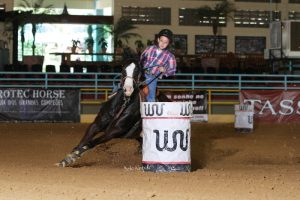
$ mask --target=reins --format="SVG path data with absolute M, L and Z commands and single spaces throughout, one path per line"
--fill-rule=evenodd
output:
M 128 78 L 132 79 L 135 85 L 137 85 L 139 89 L 142 89 L 150 84 L 155 80 L 161 76 L 162 72 L 161 72 L 157 74 L 151 81 L 147 83 L 146 80 L 142 82 L 138 83 L 137 82 L 134 78 L 130 76 L 125 76 L 123 79 L 122 77 L 122 81 L 123 83 L 125 79 Z M 130 100 L 130 96 L 129 98 L 126 98 L 124 95 L 124 102 L 121 107 L 121 108 L 117 114 L 116 113 L 115 118 L 119 118 L 121 114 L 122 114 Z
M 161 72 L 155 76 L 150 82 L 146 83 L 146 80 L 140 83 L 139 84 L 139 88 L 143 88 L 151 84 L 153 81 L 161 76 L 162 72 Z

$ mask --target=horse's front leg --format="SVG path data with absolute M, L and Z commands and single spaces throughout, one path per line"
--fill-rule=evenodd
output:
M 58 166 L 63 167 L 69 166 L 74 163 L 82 156 L 84 152 L 85 152 L 91 148 L 89 145 L 89 141 L 92 141 L 93 137 L 98 133 L 99 129 L 98 125 L 95 123 L 93 123 L 89 125 L 84 136 L 76 147 L 63 159 L 59 162 L 55 164 Z
M 109 124 L 105 129 L 104 134 L 99 137 L 94 138 L 93 140 L 89 142 L 89 147 L 92 148 L 102 143 L 104 143 L 114 138 L 134 138 L 136 139 L 140 137 L 140 135 L 142 128 L 142 122 L 139 111 L 139 107 L 134 107 L 132 103 L 125 111 L 121 113 L 121 115 L 111 120 Z

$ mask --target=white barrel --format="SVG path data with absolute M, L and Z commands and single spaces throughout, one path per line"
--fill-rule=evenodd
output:
M 193 109 L 192 102 L 141 102 L 141 116 L 143 120 L 143 152 L 142 163 L 144 171 L 163 172 L 179 171 L 188 172 L 191 170 L 190 144 L 191 130 L 191 126 L 190 121 L 192 117 Z
M 235 130 L 238 132 L 244 133 L 248 133 L 253 131 L 253 124 L 254 106 L 252 105 L 235 105 Z

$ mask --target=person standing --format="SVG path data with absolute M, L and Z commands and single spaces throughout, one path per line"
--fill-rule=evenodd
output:
M 153 102 L 155 101 L 157 82 L 157 77 L 160 73 L 159 79 L 165 76 L 167 77 L 175 74 L 177 65 L 175 57 L 168 49 L 173 40 L 173 34 L 171 30 L 167 29 L 162 29 L 158 34 L 157 41 L 156 39 L 155 44 L 148 47 L 142 53 L 140 58 L 141 64 L 145 70 L 146 84 L 148 84 L 148 89 L 147 102 Z

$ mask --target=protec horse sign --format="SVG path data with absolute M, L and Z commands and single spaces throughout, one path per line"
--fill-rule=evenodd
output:
M 23 121 L 46 122 L 80 122 L 80 117 L 79 101 L 80 97 L 79 94 L 79 90 L 54 89 L 18 88 L 7 88 L 5 89 L 0 89 L 0 121 Z
M 144 171 L 163 172 L 180 171 L 189 172 L 191 168 L 190 147 L 191 126 L 190 122 L 193 112 L 193 107 L 192 102 L 141 102 L 141 114 L 143 121 L 143 155 L 142 162 Z

